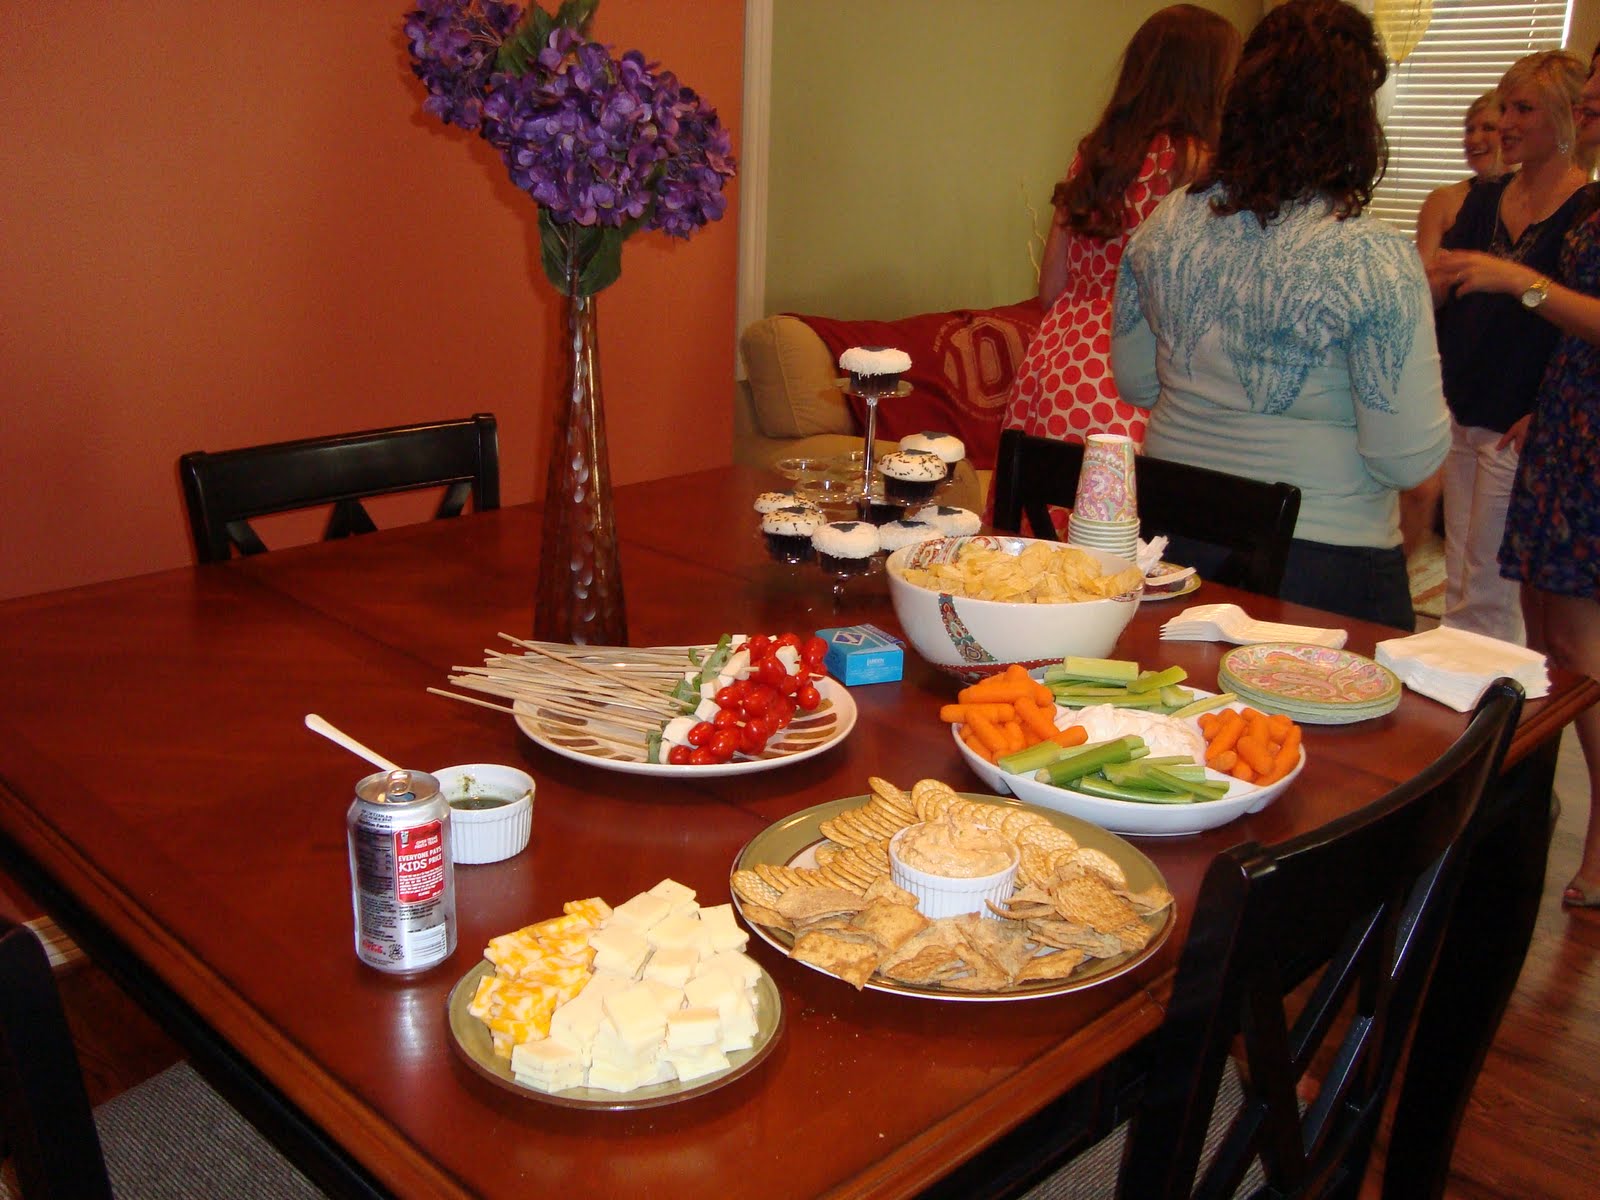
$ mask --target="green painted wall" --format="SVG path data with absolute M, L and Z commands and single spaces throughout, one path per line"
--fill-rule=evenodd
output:
M 772 121 L 765 309 L 861 318 L 1005 303 L 1033 294 L 1037 253 L 1047 226 L 1050 191 L 1109 95 L 1119 54 L 1140 23 L 1163 4 L 1153 0 L 775 0 L 773 22 Z M 1262 0 L 1206 0 L 1245 33 L 1262 14 Z

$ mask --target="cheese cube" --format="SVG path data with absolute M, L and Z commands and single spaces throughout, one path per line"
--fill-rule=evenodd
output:
M 742 985 L 725 971 L 716 971 L 692 978 L 685 986 L 684 992 L 687 1005 L 698 1008 L 707 1007 L 716 1009 L 722 1019 L 728 1020 L 738 1013 L 737 1003 L 743 998 L 745 990 Z
M 644 1045 L 633 1045 L 624 1040 L 608 1018 L 602 1022 L 590 1049 L 590 1067 L 602 1066 L 621 1071 L 630 1071 L 653 1068 L 658 1062 L 664 1047 L 660 1038 L 651 1039 Z
M 708 930 L 695 914 L 679 913 L 668 917 L 647 930 L 644 936 L 655 949 L 672 948 L 694 948 L 698 957 L 706 957 L 712 954 Z
M 664 1018 L 683 1007 L 684 997 L 683 990 L 658 979 L 646 979 L 640 982 L 639 986 L 647 991 Z
M 699 906 L 695 903 L 696 891 L 667 877 L 649 889 L 649 893 L 669 903 L 671 913 L 676 914 L 695 911 Z
M 546 1039 L 519 1044 L 515 1047 L 511 1057 L 513 1074 L 518 1082 L 543 1092 L 552 1093 L 583 1085 L 585 1078 L 585 1065 L 580 1055 L 560 1042 Z
M 605 926 L 609 929 L 621 924 L 642 933 L 671 915 L 671 906 L 668 901 L 647 892 L 636 895 L 616 908 Z
M 720 1048 L 727 1053 L 750 1048 L 754 1043 L 754 1037 L 758 1030 L 758 1024 L 754 1007 L 746 997 L 741 996 L 736 1003 L 734 1012 L 723 1021 Z
M 641 933 L 627 926 L 610 925 L 595 932 L 590 936 L 590 946 L 596 951 L 592 966 L 596 972 L 611 972 L 629 978 L 636 976 L 650 954 L 650 946 Z
M 581 918 L 585 923 L 599 927 L 611 916 L 612 908 L 600 897 L 592 897 L 587 899 L 566 902 L 563 906 L 564 913 Z
M 659 1043 L 665 1033 L 666 1015 L 649 987 L 643 984 L 606 995 L 601 1001 L 607 1018 L 625 1044 L 636 1049 Z
M 731 903 L 701 908 L 699 915 L 706 932 L 713 953 L 732 950 L 743 951 L 748 942 L 748 932 L 738 925 Z
M 669 1052 L 697 1047 L 718 1045 L 721 1038 L 721 1020 L 719 1011 L 714 1008 L 700 1007 L 681 1009 L 669 1015 L 667 1021 L 666 1047 Z
M 673 1070 L 680 1081 L 688 1082 L 728 1068 L 730 1064 L 726 1056 L 717 1046 L 710 1045 L 669 1052 L 664 1060 Z
M 753 988 L 760 981 L 761 973 L 759 965 L 751 958 L 742 952 L 733 949 L 716 953 L 702 962 L 697 972 L 697 977 L 720 971 L 728 973 L 744 986 Z
M 603 999 L 606 994 L 630 986 L 629 981 L 618 975 L 605 973 L 593 976 L 590 982 L 576 997 L 557 1008 L 550 1022 L 549 1036 L 570 1047 L 580 1054 L 587 1064 L 592 1054 L 593 1044 L 604 1017 Z
M 670 1065 L 660 1060 L 648 1066 L 636 1068 L 620 1068 L 604 1063 L 596 1063 L 590 1067 L 587 1077 L 588 1086 L 621 1093 L 630 1092 L 651 1084 L 669 1081 L 674 1075 Z
M 670 948 L 656 950 L 651 956 L 643 970 L 643 979 L 661 982 L 681 991 L 691 978 L 700 958 L 698 952 L 691 948 Z
M 525 928 L 522 932 L 530 934 L 541 944 L 547 943 L 548 939 L 564 936 L 583 929 L 591 923 L 579 916 L 568 914 L 538 922 Z

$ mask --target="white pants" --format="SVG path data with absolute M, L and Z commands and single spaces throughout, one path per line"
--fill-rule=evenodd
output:
M 1517 451 L 1494 448 L 1502 435 L 1484 428 L 1463 426 L 1452 422 L 1452 442 L 1443 469 L 1443 509 L 1445 525 L 1446 592 L 1443 624 L 1523 645 L 1525 638 L 1518 583 L 1499 576 L 1497 557 L 1505 526 L 1509 498 L 1518 463 Z

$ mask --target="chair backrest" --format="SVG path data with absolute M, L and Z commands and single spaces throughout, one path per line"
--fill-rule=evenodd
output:
M 1133 1125 L 1122 1177 L 1122 1195 L 1147 1200 L 1181 1196 L 1232 1196 L 1259 1155 L 1270 1196 L 1308 1196 L 1358 1190 L 1389 1088 L 1418 1012 L 1459 886 L 1480 796 L 1498 771 L 1522 706 L 1522 690 L 1503 678 L 1484 695 L 1464 736 L 1426 771 L 1366 808 L 1274 848 L 1248 842 L 1217 856 L 1203 882 L 1175 981 L 1169 1013 L 1149 1050 L 1153 1067 Z M 1245 1099 L 1197 1186 L 1201 1152 L 1224 1064 L 1237 1038 L 1243 1041 Z M 1301 1111 L 1296 1089 L 1313 1064 L 1323 1076 L 1316 1097 Z
M 435 518 L 459 516 L 470 494 L 475 511 L 499 508 L 498 439 L 496 421 L 492 414 L 477 414 L 470 418 L 283 442 L 214 453 L 195 451 L 180 457 L 179 468 L 197 559 L 203 563 L 227 559 L 235 549 L 245 556 L 268 550 L 248 521 L 275 513 L 333 504 L 324 541 L 376 530 L 361 500 L 376 496 L 442 486 L 446 488 Z
M 1229 551 L 1214 581 L 1274 596 L 1280 589 L 1300 505 L 1300 489 L 1283 482 L 1266 483 L 1196 466 L 1139 455 L 1134 468 L 1143 535 L 1179 535 L 1210 543 Z M 1085 446 L 1032 435 L 1013 429 L 1002 432 L 996 467 L 993 524 L 998 530 L 1021 531 L 1024 514 L 1034 537 L 1056 538 L 1048 507 L 1074 505 Z
M 50 963 L 39 940 L 29 928 L 0 919 L 0 1159 L 9 1154 L 24 1200 L 109 1200 L 112 1194 L 87 1094 Z

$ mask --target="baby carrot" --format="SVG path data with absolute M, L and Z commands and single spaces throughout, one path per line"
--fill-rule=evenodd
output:
M 1268 719 L 1268 726 L 1274 741 L 1280 743 L 1288 736 L 1290 729 L 1296 728 L 1292 719 L 1285 714 L 1273 714 Z
M 1015 719 L 1016 713 L 1011 704 L 995 703 L 993 704 L 947 704 L 940 707 L 939 716 L 942 721 L 953 724 L 964 724 L 972 712 L 977 711 L 992 720 L 1003 721 Z
M 1205 764 L 1220 772 L 1229 773 L 1239 760 L 1235 750 L 1225 750 L 1217 754 L 1208 756 Z
M 1247 763 L 1257 777 L 1265 774 L 1272 769 L 1273 757 L 1268 745 L 1252 732 L 1239 738 L 1235 747 L 1239 759 Z
M 961 690 L 958 694 L 960 704 L 985 703 L 1012 703 L 1020 695 L 1032 696 L 1034 684 L 1031 679 L 1023 683 L 1001 676 L 984 679 Z
M 1214 735 L 1216 724 L 1219 719 L 1215 712 L 1203 712 L 1197 718 L 1197 724 L 1204 738 L 1208 740 Z
M 1019 697 L 1014 703 L 1015 714 L 1029 736 L 1030 742 L 1050 738 L 1057 732 L 1053 720 L 1053 706 L 1048 712 L 1026 697 Z
M 1246 783 L 1255 782 L 1255 774 L 1246 761 L 1240 759 L 1228 773 Z
M 1022 722 L 1014 720 L 999 726 L 1007 738 L 1008 746 L 1008 753 L 1013 753 L 1024 749 L 1031 739 L 1025 726 Z
M 1301 739 L 1301 729 L 1292 723 L 1275 755 L 1268 771 L 1259 776 L 1257 782 L 1263 785 L 1274 782 L 1288 774 L 1298 762 Z
M 1245 719 L 1235 711 L 1231 710 L 1221 714 L 1215 727 L 1216 732 L 1210 743 L 1208 758 L 1211 754 L 1233 749 L 1240 735 L 1245 731 L 1246 725 Z
M 1059 731 L 1049 739 L 1062 746 L 1069 748 L 1084 744 L 1087 740 L 1087 733 L 1084 727 L 1080 725 L 1075 725 Z
M 988 718 L 979 714 L 972 714 L 965 727 L 988 749 L 991 756 L 997 758 L 1009 752 L 1009 742 L 999 726 Z
M 973 752 L 986 761 L 994 763 L 994 756 L 976 735 L 967 729 L 963 729 L 961 735 L 964 742 Z

